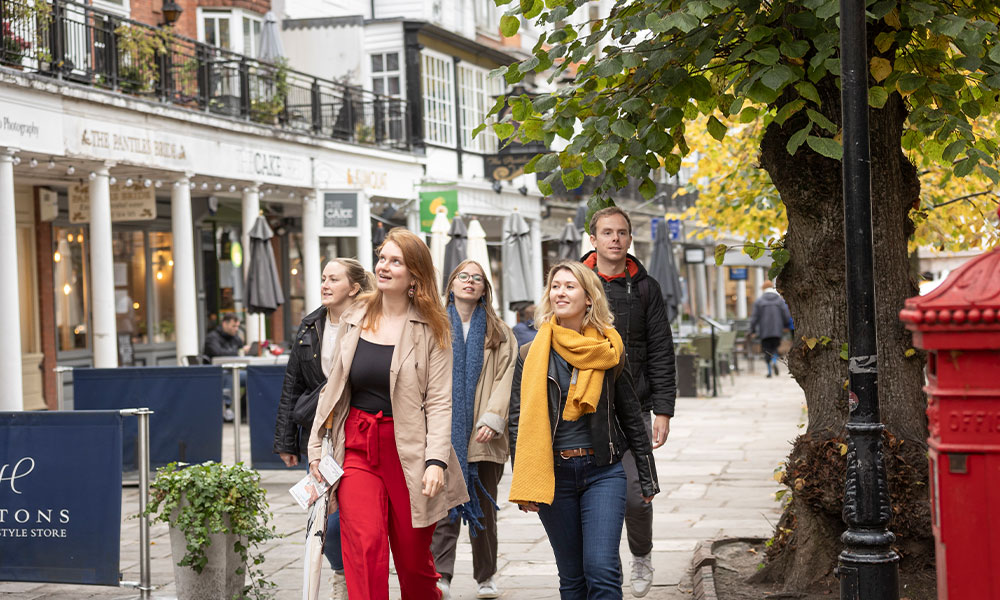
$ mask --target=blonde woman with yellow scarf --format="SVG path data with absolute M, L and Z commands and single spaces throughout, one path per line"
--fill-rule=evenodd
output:
M 631 451 L 635 457 L 643 498 L 648 503 L 659 490 L 650 442 L 641 414 L 641 404 L 634 391 L 621 338 L 612 325 L 613 317 L 598 276 L 580 262 L 563 261 L 550 268 L 545 291 L 536 314 L 537 335 L 532 342 L 521 347 L 513 379 L 509 423 L 510 446 L 513 469 L 510 497 L 523 511 L 538 512 L 556 558 L 562 600 L 622 599 L 622 576 L 619 553 L 626 503 L 626 476 L 620 461 L 624 452 Z

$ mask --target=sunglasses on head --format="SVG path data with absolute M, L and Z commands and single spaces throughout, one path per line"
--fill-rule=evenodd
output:
M 457 279 L 462 282 L 466 282 L 470 279 L 476 283 L 481 283 L 484 281 L 484 277 L 479 274 L 470 274 L 466 272 L 461 272 L 457 274 Z

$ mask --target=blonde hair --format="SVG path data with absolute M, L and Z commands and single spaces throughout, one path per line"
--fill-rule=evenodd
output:
M 481 264 L 471 259 L 467 259 L 461 262 L 453 271 L 447 281 L 444 291 L 447 299 L 446 306 L 454 304 L 454 297 L 452 293 L 452 287 L 457 275 L 470 265 L 477 267 L 483 276 L 484 292 L 481 302 L 484 306 L 487 318 L 487 330 L 485 344 L 486 348 L 497 348 L 506 339 L 502 329 L 506 326 L 497 315 L 493 306 L 493 295 L 492 284 L 486 276 Z
M 581 262 L 564 260 L 551 267 L 546 278 L 545 290 L 536 310 L 535 320 L 536 326 L 549 321 L 554 313 L 550 299 L 550 291 L 555 274 L 564 270 L 569 272 L 581 285 L 591 303 L 591 309 L 584 314 L 582 327 L 593 326 L 603 335 L 606 330 L 613 328 L 614 316 L 610 309 L 600 277 Z
M 356 284 L 359 286 L 359 292 L 353 298 L 355 299 L 366 293 L 371 292 L 374 288 L 374 275 L 370 272 L 366 271 L 360 262 L 352 258 L 333 258 L 326 264 L 337 263 L 344 267 L 347 273 L 347 277 L 352 287 Z
M 379 254 L 385 244 L 391 242 L 397 245 L 401 250 L 405 266 L 414 280 L 413 294 L 410 300 L 419 314 L 427 321 L 436 340 L 442 349 L 450 348 L 451 338 L 450 322 L 438 295 L 437 281 L 429 249 L 423 240 L 415 234 L 404 228 L 396 227 L 389 231 L 385 240 L 378 248 Z M 362 299 L 367 302 L 367 312 L 361 327 L 366 330 L 377 330 L 382 316 L 382 291 L 376 288 Z

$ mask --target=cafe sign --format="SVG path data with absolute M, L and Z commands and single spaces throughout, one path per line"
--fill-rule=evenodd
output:
M 322 225 L 320 235 L 327 237 L 349 237 L 359 235 L 359 192 L 321 192 Z
M 154 220 L 156 215 L 155 190 L 141 185 L 128 187 L 123 184 L 110 185 L 111 222 L 139 221 Z M 90 218 L 89 184 L 70 185 L 68 196 L 69 200 L 69 214 L 71 223 L 88 223 Z

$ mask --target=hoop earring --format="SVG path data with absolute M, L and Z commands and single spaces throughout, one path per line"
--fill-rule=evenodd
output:
M 415 291 L 415 286 L 411 286 L 408 291 L 408 297 L 412 299 L 414 297 Z

